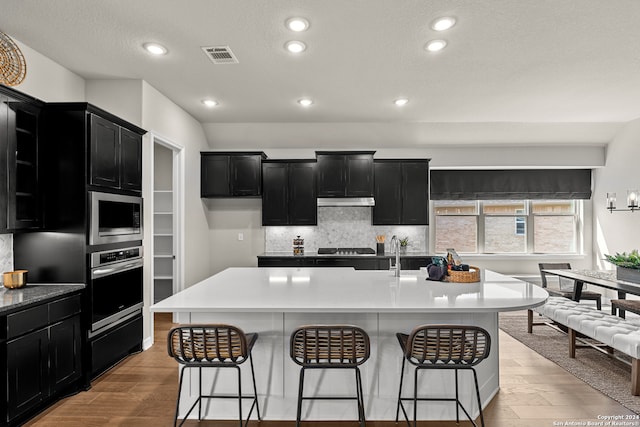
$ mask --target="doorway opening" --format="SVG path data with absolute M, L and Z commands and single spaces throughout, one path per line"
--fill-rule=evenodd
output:
M 150 302 L 153 304 L 178 292 L 184 288 L 184 192 L 184 158 L 183 147 L 156 135 L 152 135 L 153 159 L 153 188 L 151 204 L 153 210 L 152 281 Z

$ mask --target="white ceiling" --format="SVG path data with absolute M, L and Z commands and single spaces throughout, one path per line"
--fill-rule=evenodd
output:
M 210 139 L 249 122 L 259 135 L 266 125 L 275 129 L 264 141 L 265 146 L 307 144 L 299 127 L 345 130 L 347 139 L 387 138 L 409 147 L 429 143 L 508 143 L 607 143 L 622 123 L 640 117 L 640 0 L 627 0 L 173 0 L 2 0 L 0 7 L 0 30 L 87 79 L 144 79 L 201 122 Z M 228 45 L 239 59 L 239 64 L 215 65 L 204 55 L 201 46 Z M 439 34 L 429 27 L 433 19 L 447 14 L 457 17 L 457 26 Z M 304 16 L 312 24 L 305 33 L 292 33 L 283 24 L 291 16 Z M 170 50 L 165 57 L 151 57 L 142 50 L 143 42 L 160 42 Z M 283 49 L 286 40 L 302 39 L 307 45 L 306 52 L 294 56 Z M 424 50 L 427 40 L 445 38 L 449 47 L 435 54 Z M 314 105 L 304 109 L 295 102 L 304 95 L 314 99 Z M 200 101 L 210 96 L 221 104 L 209 110 Z M 411 102 L 401 109 L 393 105 L 392 100 L 407 96 Z M 280 137 L 277 128 L 295 129 Z

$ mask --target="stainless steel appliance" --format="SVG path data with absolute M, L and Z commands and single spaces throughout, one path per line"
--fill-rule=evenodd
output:
M 143 246 L 135 246 L 126 248 L 90 253 L 90 279 L 88 285 L 90 316 L 90 325 L 88 333 L 89 344 L 91 349 L 90 372 L 93 377 L 109 368 L 133 351 L 141 350 L 142 334 L 143 280 Z
M 106 328 L 112 327 L 139 313 L 143 305 L 143 269 L 142 246 L 107 251 L 91 253 L 91 326 L 90 337 L 100 332 Z
M 318 255 L 375 255 L 375 250 L 371 248 L 318 248 Z
M 89 227 L 89 244 L 94 245 L 142 240 L 142 208 L 143 202 L 141 197 L 91 191 L 89 194 L 90 208 Z

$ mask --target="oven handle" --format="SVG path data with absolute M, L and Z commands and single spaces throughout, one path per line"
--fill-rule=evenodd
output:
M 130 270 L 142 267 L 143 265 L 143 259 L 137 259 L 133 261 L 119 263 L 111 265 L 107 267 L 101 268 L 96 268 L 92 269 L 91 274 L 91 279 L 96 279 L 107 276 Z

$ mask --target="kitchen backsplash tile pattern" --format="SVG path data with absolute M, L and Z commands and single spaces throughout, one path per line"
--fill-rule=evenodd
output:
M 318 207 L 318 226 L 293 226 L 265 227 L 265 252 L 283 252 L 292 251 L 293 238 L 299 235 L 304 239 L 305 252 L 316 252 L 319 247 L 365 247 L 376 248 L 376 235 L 386 235 L 385 249 L 389 253 L 391 236 L 395 235 L 400 238 L 409 237 L 407 252 L 427 252 L 428 232 L 428 226 L 372 226 L 371 221 L 371 207 Z
M 12 252 L 13 245 L 12 240 L 13 234 L 0 234 L 0 273 L 4 272 L 13 271 L 13 250 Z M 2 283 L 2 277 L 0 274 L 0 283 Z

